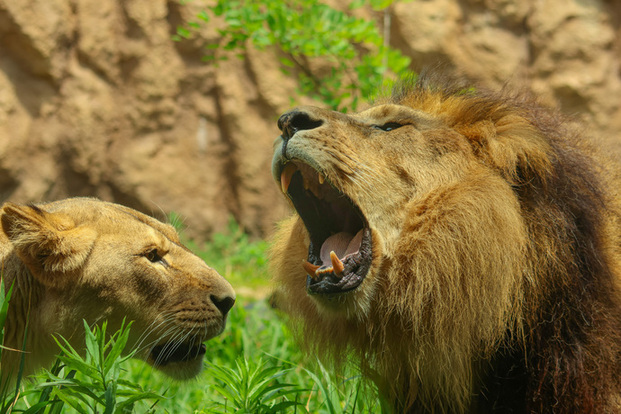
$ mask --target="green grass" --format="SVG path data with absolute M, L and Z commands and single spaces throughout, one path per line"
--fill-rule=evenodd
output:
M 87 354 L 83 356 L 71 349 L 61 337 L 56 340 L 65 350 L 54 367 L 21 384 L 19 389 L 0 390 L 0 413 L 147 413 L 329 413 L 380 413 L 382 407 L 375 388 L 355 372 L 336 375 L 323 366 L 314 358 L 303 355 L 297 347 L 286 324 L 286 317 L 268 305 L 269 280 L 266 259 L 267 242 L 253 241 L 231 220 L 227 232 L 215 235 L 211 241 L 202 245 L 186 241 L 186 245 L 231 282 L 238 292 L 238 299 L 230 314 L 225 332 L 208 342 L 204 371 L 195 379 L 184 382 L 174 381 L 140 361 L 122 356 L 128 327 L 111 335 L 105 336 L 105 326 L 95 327 L 92 331 L 85 327 Z M 4 290 L 0 287 L 0 323 L 5 309 Z

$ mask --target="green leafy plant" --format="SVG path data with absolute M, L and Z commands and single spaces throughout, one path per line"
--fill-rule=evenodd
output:
M 352 16 L 315 0 L 269 0 L 262 2 L 250 0 L 219 0 L 197 15 L 197 20 L 178 28 L 174 39 L 179 41 L 192 36 L 194 30 L 200 28 L 202 24 L 209 24 L 215 16 L 225 23 L 218 31 L 222 38 L 218 43 L 208 44 L 205 59 L 212 61 L 227 59 L 226 51 L 236 52 L 241 58 L 248 45 L 260 50 L 273 46 L 280 52 L 280 67 L 283 74 L 296 76 L 299 84 L 299 94 L 316 98 L 336 110 L 355 110 L 360 98 L 369 99 L 390 75 L 402 75 L 410 66 L 410 59 L 388 45 L 385 37 L 380 34 L 374 22 Z M 372 0 L 371 5 L 376 9 L 384 9 L 390 6 L 394 0 Z M 355 8 L 362 6 L 365 2 L 357 0 L 350 5 Z
M 145 391 L 138 385 L 121 378 L 122 364 L 134 355 L 132 351 L 127 355 L 122 355 L 128 340 L 131 323 L 127 324 L 123 323 L 120 330 L 107 339 L 106 334 L 107 325 L 105 321 L 101 327 L 96 326 L 91 330 L 88 324 L 84 321 L 86 353 L 84 357 L 74 349 L 65 338 L 55 338 L 57 344 L 62 352 L 58 358 L 64 365 L 64 371 L 69 373 L 63 378 L 53 371 L 47 371 L 48 381 L 38 384 L 37 389 L 46 390 L 52 402 L 60 401 L 80 413 L 102 413 L 106 414 L 132 412 L 133 406 L 137 401 L 148 399 L 162 399 L 162 396 L 149 391 Z
M 233 412 L 237 413 L 262 414 L 280 413 L 293 407 L 302 405 L 299 401 L 287 399 L 290 395 L 297 396 L 305 390 L 292 384 L 281 382 L 280 379 L 288 373 L 279 366 L 267 366 L 260 358 L 255 364 L 247 359 L 242 358 L 235 361 L 235 368 L 214 365 L 210 366 L 212 375 L 217 378 L 216 391 L 226 398 L 225 402 L 221 403 L 222 413 Z

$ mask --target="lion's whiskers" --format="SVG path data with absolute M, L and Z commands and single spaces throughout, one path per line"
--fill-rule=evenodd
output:
M 167 312 L 163 312 L 158 315 L 143 331 L 143 332 L 140 336 L 136 342 L 137 346 L 140 346 L 143 341 L 153 332 L 161 326 L 169 322 L 174 319 L 174 314 L 169 311 Z
M 147 343 L 143 344 L 144 341 L 154 332 L 158 329 L 167 325 L 174 322 L 175 318 L 173 313 L 169 313 L 171 314 L 164 317 L 155 325 L 155 321 L 146 329 L 137 342 L 136 347 L 139 350 L 136 352 L 141 352 L 152 347 L 170 332 L 176 328 L 173 326 L 168 328 L 161 334 L 157 335 L 154 339 Z
M 184 342 L 188 344 L 190 349 L 201 344 L 200 337 L 196 332 L 198 330 L 203 331 L 207 331 L 207 321 L 196 322 L 191 328 L 175 326 L 176 314 L 172 312 L 168 314 L 162 314 L 153 322 L 149 326 L 138 339 L 135 347 L 140 354 L 146 350 L 150 350 L 167 337 L 168 338 L 164 344 L 153 365 L 158 365 L 172 356 Z M 146 343 L 146 339 L 157 330 L 161 332 L 150 341 Z

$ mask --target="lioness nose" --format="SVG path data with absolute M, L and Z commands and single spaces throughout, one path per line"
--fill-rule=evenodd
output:
M 295 109 L 282 115 L 278 121 L 278 127 L 282 132 L 282 136 L 285 141 L 287 141 L 293 137 L 297 131 L 313 129 L 322 125 L 323 121 L 319 119 L 313 119 L 308 113 L 301 109 Z
M 233 297 L 227 296 L 223 298 L 220 298 L 214 295 L 211 295 L 211 300 L 214 304 L 220 311 L 221 312 L 223 317 L 227 315 L 227 314 L 233 306 L 235 302 L 235 300 Z

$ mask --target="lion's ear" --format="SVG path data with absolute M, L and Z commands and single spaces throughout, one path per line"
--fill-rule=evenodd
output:
M 481 155 L 489 164 L 497 168 L 512 185 L 531 181 L 538 171 L 550 171 L 549 145 L 542 135 L 540 131 L 536 130 L 527 119 L 517 116 L 508 116 L 495 124 L 490 121 L 481 121 L 471 124 L 456 129 L 472 141 L 477 142 L 485 149 L 485 153 Z
M 6 202 L 2 208 L 0 221 L 4 232 L 13 245 L 16 253 L 29 269 L 35 278 L 47 286 L 59 286 L 67 281 L 70 273 L 82 266 L 91 250 L 96 238 L 96 231 L 82 226 L 76 226 L 72 219 L 61 213 L 48 213 L 35 206 L 23 206 Z

